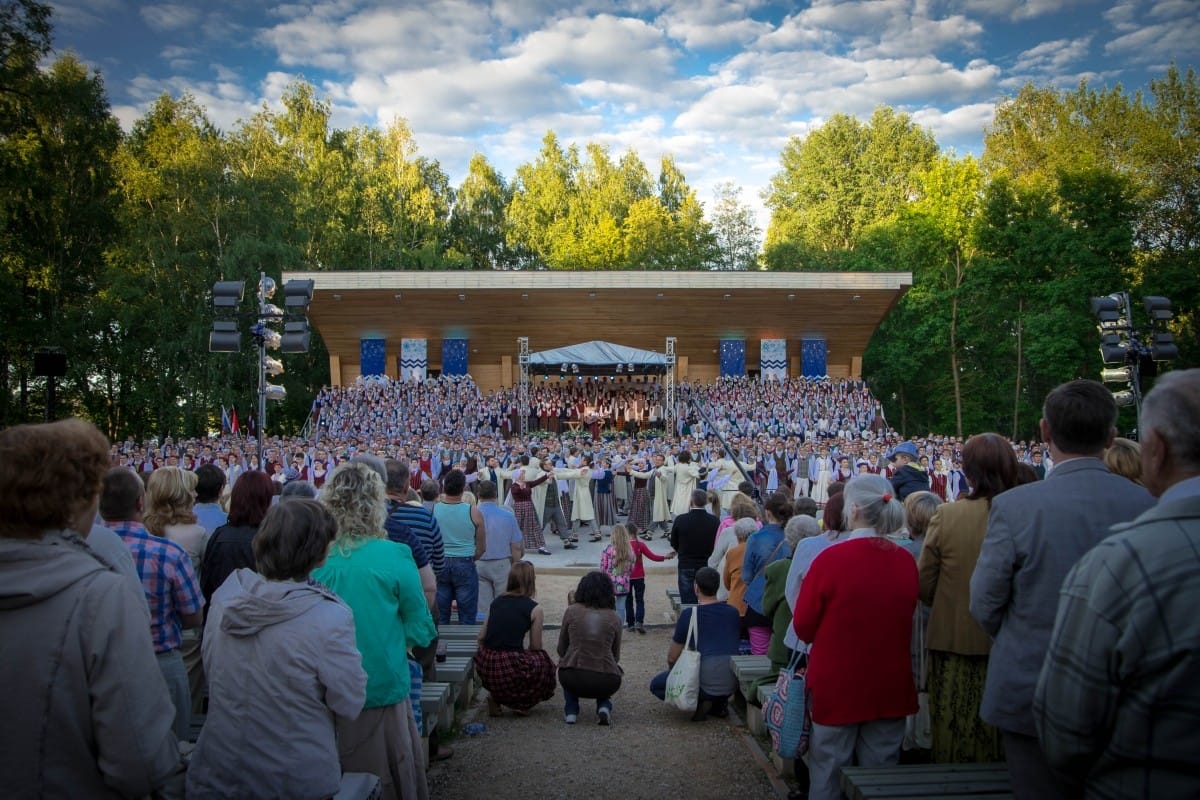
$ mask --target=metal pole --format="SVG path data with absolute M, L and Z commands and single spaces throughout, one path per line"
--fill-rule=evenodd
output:
M 261 471 L 267 472 L 264 444 L 264 430 L 266 421 L 265 368 L 266 347 L 264 336 L 257 336 L 258 344 L 258 417 L 256 429 L 259 466 Z M 263 294 L 265 277 L 265 272 L 260 272 L 260 279 L 258 289 L 258 301 L 259 323 L 264 324 L 266 299 Z
M 678 414 L 677 407 L 675 370 L 676 366 L 676 337 L 666 337 L 665 343 L 666 369 L 664 377 L 664 387 L 665 391 L 664 404 L 664 426 L 668 435 L 674 435 L 676 431 L 676 423 Z
M 518 381 L 518 391 L 519 433 L 523 440 L 527 434 L 529 409 L 529 366 L 530 362 L 529 341 L 528 337 L 518 337 L 519 348 L 518 361 L 519 366 Z

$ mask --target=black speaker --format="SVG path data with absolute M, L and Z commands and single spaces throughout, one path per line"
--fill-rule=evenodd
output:
M 34 353 L 34 375 L 41 377 L 60 377 L 65 376 L 67 365 L 66 353 L 41 351 Z

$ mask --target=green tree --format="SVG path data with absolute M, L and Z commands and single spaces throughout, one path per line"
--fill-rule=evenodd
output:
M 6 323 L 0 354 L 0 423 L 9 424 L 37 416 L 31 404 L 32 350 L 42 345 L 61 347 L 67 355 L 69 372 L 62 384 L 61 412 L 76 412 L 91 379 L 92 335 L 88 307 L 98 288 L 103 255 L 114 233 L 114 201 L 111 159 L 121 133 L 111 113 L 102 80 L 70 55 L 57 59 L 46 71 L 22 69 L 16 62 L 42 51 L 37 34 L 43 24 L 37 4 L 20 4 L 31 14 L 34 43 L 20 42 L 20 24 L 5 14 L 3 35 L 14 63 L 5 67 L 21 82 L 3 91 L 4 119 L 9 129 L 0 139 L 0 254 L 0 310 Z
M 756 270 L 761 231 L 755 222 L 754 213 L 741 199 L 741 188 L 730 182 L 723 182 L 714 189 L 714 202 L 710 216 L 710 222 L 715 240 L 715 258 L 712 263 L 714 268 L 720 270 Z
M 772 213 L 766 241 L 768 247 L 793 240 L 806 249 L 821 250 L 852 249 L 871 226 L 896 219 L 902 206 L 916 198 L 919 188 L 918 177 L 937 156 L 937 145 L 930 133 L 916 125 L 907 114 L 899 114 L 887 107 L 879 107 L 866 125 L 847 115 L 837 114 L 805 137 L 791 137 L 781 153 L 781 169 L 772 179 L 763 199 Z
M 468 258 L 474 269 L 507 269 L 517 265 L 518 261 L 507 241 L 508 224 L 506 214 L 511 195 L 503 177 L 482 154 L 476 153 L 471 159 L 467 174 L 455 195 L 455 203 L 451 213 L 450 226 L 451 246 Z
M 508 238 L 509 244 L 527 251 L 531 256 L 529 266 L 556 266 L 552 262 L 552 249 L 559 232 L 565 233 L 570 230 L 568 221 L 579 168 L 577 151 L 573 146 L 564 151 L 554 131 L 548 131 L 543 140 L 542 147 L 536 159 L 531 163 L 518 166 L 512 188 L 512 198 L 508 208 L 509 231 Z

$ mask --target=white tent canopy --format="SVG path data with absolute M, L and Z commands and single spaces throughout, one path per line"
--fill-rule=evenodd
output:
M 621 373 L 644 374 L 661 374 L 667 371 L 668 361 L 665 354 L 596 340 L 529 354 L 529 370 L 535 374 L 550 374 L 609 375 Z

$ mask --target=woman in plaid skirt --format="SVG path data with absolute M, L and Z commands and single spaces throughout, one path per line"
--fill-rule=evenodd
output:
M 639 460 L 636 464 L 637 469 L 629 469 L 628 474 L 633 478 L 633 492 L 627 524 L 644 539 L 648 540 L 651 538 L 647 530 L 650 524 L 650 499 L 647 485 L 654 472 L 642 472 L 646 465 L 643 460 Z
M 533 706 L 554 696 L 556 681 L 556 665 L 543 647 L 543 609 L 534 598 L 536 593 L 535 572 L 533 565 L 524 560 L 512 565 L 508 578 L 506 592 L 493 601 L 479 636 L 479 647 L 474 658 L 475 669 L 484 688 L 488 690 L 488 707 L 490 716 L 501 716 L 503 706 L 511 707 L 519 716 L 526 716 Z
M 602 459 L 600 463 L 600 469 L 592 472 L 595 477 L 595 494 L 593 500 L 596 517 L 595 524 L 602 527 L 609 527 L 617 523 L 617 518 L 615 498 L 613 491 L 614 474 L 611 468 L 609 459 Z
M 532 499 L 532 489 L 549 479 L 551 473 L 545 473 L 535 480 L 528 482 L 524 480 L 525 468 L 519 468 L 512 473 L 511 495 L 513 503 L 513 510 L 523 535 L 524 547 L 527 551 L 536 549 L 540 554 L 548 555 L 552 552 L 547 548 Z

